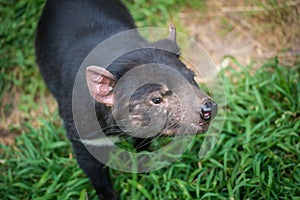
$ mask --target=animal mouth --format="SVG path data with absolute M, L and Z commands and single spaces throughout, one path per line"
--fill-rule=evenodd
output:
M 201 121 L 201 122 L 196 123 L 198 124 L 192 124 L 192 126 L 195 130 L 196 134 L 203 133 L 204 133 L 208 130 L 210 123 L 209 121 L 205 122 Z
M 210 125 L 210 123 L 209 121 L 205 122 L 201 121 L 202 122 L 195 123 L 191 123 L 189 126 L 185 125 L 182 124 L 177 126 L 173 126 L 168 128 L 163 129 L 163 130 L 161 133 L 164 135 L 172 136 L 179 135 L 194 135 L 201 134 L 205 133 L 208 129 Z

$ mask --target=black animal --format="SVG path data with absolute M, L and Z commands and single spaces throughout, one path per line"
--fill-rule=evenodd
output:
M 112 36 L 125 31 L 136 28 L 133 19 L 123 4 L 118 0 L 49 0 L 46 4 L 39 22 L 36 35 L 36 59 L 42 75 L 49 89 L 57 101 L 60 115 L 63 121 L 68 137 L 71 141 L 78 163 L 90 180 L 100 199 L 119 199 L 111 184 L 107 168 L 90 153 L 80 139 L 74 120 L 72 108 L 78 107 L 84 111 L 84 103 L 73 103 L 72 98 L 74 83 L 81 65 L 90 51 L 103 41 Z M 114 116 L 121 116 L 122 109 L 115 109 L 117 102 L 121 102 L 128 92 L 126 88 L 130 88 L 132 83 L 126 80 L 122 82 L 122 89 L 115 93 L 115 86 L 122 77 L 130 70 L 141 65 L 151 63 L 151 65 L 160 64 L 169 66 L 183 76 L 193 89 L 198 99 L 191 99 L 189 104 L 179 108 L 179 100 L 170 86 L 159 83 L 152 83 L 143 85 L 137 89 L 128 102 L 121 105 L 130 111 L 125 125 L 132 127 L 138 132 L 150 125 L 149 110 L 159 119 L 162 113 L 167 117 L 165 124 L 157 131 L 150 129 L 142 133 L 142 139 L 138 139 L 136 145 L 139 151 L 148 148 L 150 139 L 143 139 L 154 137 L 160 134 L 165 135 L 179 135 L 182 127 L 189 128 L 191 134 L 202 133 L 208 129 L 210 120 L 214 117 L 217 111 L 217 105 L 203 92 L 199 90 L 194 79 L 194 73 L 185 66 L 179 59 L 178 48 L 175 41 L 176 37 L 175 27 L 171 26 L 169 38 L 152 43 L 146 41 L 137 32 L 135 36 L 137 41 L 149 48 L 143 48 L 126 53 L 115 60 L 106 68 L 99 66 L 95 62 L 93 66 L 85 66 L 86 70 L 85 78 L 87 83 L 82 83 L 96 102 L 96 111 L 98 120 L 105 133 L 128 134 L 115 121 Z M 179 88 L 179 92 L 189 97 L 188 91 L 183 91 Z M 106 49 L 106 54 L 114 53 L 112 49 Z M 163 73 L 158 70 L 153 73 Z M 89 125 L 88 119 L 84 124 Z M 153 47 L 166 47 L 165 49 Z M 107 147 L 99 147 L 100 150 Z M 138 137 L 138 133 L 133 136 Z

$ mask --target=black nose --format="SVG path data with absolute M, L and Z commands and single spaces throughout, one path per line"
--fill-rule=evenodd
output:
M 202 119 L 206 120 L 210 120 L 212 116 L 212 103 L 209 101 L 207 102 L 201 106 L 200 111 L 200 115 Z

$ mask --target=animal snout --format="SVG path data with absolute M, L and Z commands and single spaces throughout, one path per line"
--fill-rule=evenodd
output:
M 200 115 L 203 120 L 208 120 L 212 119 L 215 115 L 217 111 L 217 104 L 210 99 L 206 99 L 202 105 L 201 106 L 199 111 Z

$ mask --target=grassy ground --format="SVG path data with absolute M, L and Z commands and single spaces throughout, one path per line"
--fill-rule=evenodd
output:
M 169 167 L 154 172 L 142 174 L 132 174 L 111 170 L 115 187 L 119 192 L 122 199 L 264 199 L 300 199 L 300 145 L 299 140 L 300 130 L 300 65 L 298 60 L 293 66 L 280 64 L 277 59 L 266 60 L 264 65 L 254 69 L 251 65 L 243 65 L 233 58 L 229 57 L 233 67 L 228 67 L 221 72 L 223 77 L 227 99 L 227 117 L 217 145 L 207 156 L 200 160 L 197 155 L 204 137 L 198 136 L 192 145 L 180 159 Z M 65 131 L 61 127 L 56 109 L 40 77 L 35 64 L 33 50 L 33 38 L 37 19 L 43 5 L 43 1 L 0 1 L 1 14 L 0 39 L 1 70 L 0 77 L 1 134 L 23 133 L 14 140 L 14 145 L 0 144 L 0 199 L 95 199 L 95 193 L 74 159 L 70 144 L 65 137 Z M 169 18 L 177 19 L 176 13 L 185 5 L 176 0 L 170 1 L 155 0 L 153 4 L 141 1 L 127 1 L 139 26 L 148 25 L 166 26 Z M 197 1 L 190 1 L 190 7 L 206 9 Z M 21 121 L 14 122 L 11 116 L 17 110 L 16 117 L 20 116 Z M 170 5 L 176 5 L 170 10 Z

